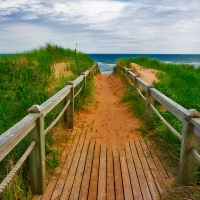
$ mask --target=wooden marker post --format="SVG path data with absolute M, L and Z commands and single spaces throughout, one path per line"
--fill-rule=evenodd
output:
M 34 140 L 37 142 L 36 145 L 33 150 L 29 156 L 30 168 L 30 173 L 31 189 L 33 194 L 37 194 L 41 195 L 43 194 L 46 187 L 46 174 L 45 155 L 45 147 L 44 128 L 44 115 L 42 114 L 36 121 L 36 125 L 34 129 L 29 133 L 29 143 L 30 143 Z
M 72 86 L 71 87 L 70 92 L 66 98 L 66 103 L 67 103 L 69 99 L 70 101 L 70 102 L 69 106 L 66 111 L 66 122 L 67 126 L 69 129 L 73 129 L 74 123 L 74 88 L 73 83 L 72 81 L 67 84 Z
M 150 88 L 154 88 L 154 85 L 149 85 L 147 90 L 146 93 L 146 107 L 145 111 L 146 111 L 145 115 L 145 119 L 146 127 L 150 130 L 152 129 L 154 125 L 153 118 L 152 119 L 153 112 L 150 105 L 152 105 L 150 104 L 154 105 L 154 99 L 151 95 Z
M 200 151 L 200 139 L 193 131 L 193 124 L 191 124 L 187 117 L 183 122 L 182 136 L 181 145 L 180 159 L 179 166 L 179 174 L 178 183 L 181 184 L 187 184 L 196 183 L 198 176 L 197 171 L 198 173 L 198 163 L 194 157 L 191 152 L 191 148 L 194 147 L 199 153 Z M 189 118 L 197 117 L 198 116 L 193 116 L 190 114 L 195 112 L 192 109 L 188 116 L 190 116 Z

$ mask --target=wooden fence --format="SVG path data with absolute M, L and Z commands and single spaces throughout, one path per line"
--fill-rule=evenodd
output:
M 28 135 L 30 145 L 26 151 L 18 162 L 7 176 L 0 185 L 0 193 L 2 192 L 8 183 L 12 178 L 21 166 L 29 155 L 30 176 L 31 188 L 33 194 L 43 194 L 46 186 L 46 179 L 45 156 L 45 134 L 50 131 L 53 127 L 59 120 L 63 116 L 65 117 L 67 126 L 68 128 L 72 129 L 74 124 L 74 100 L 80 92 L 81 90 L 86 89 L 86 82 L 88 76 L 96 74 L 98 70 L 98 64 L 96 63 L 92 68 L 83 73 L 77 78 L 69 83 L 62 89 L 42 104 L 40 106 L 36 105 L 33 106 L 28 110 L 29 114 L 16 124 L 0 136 L 0 161 L 18 144 L 24 137 Z M 45 131 L 44 129 L 44 120 L 45 116 L 59 104 L 63 100 L 65 101 L 65 105 L 60 113 L 57 117 Z M 75 94 L 75 88 L 82 83 L 83 83 L 79 90 Z
M 171 132 L 181 141 L 181 148 L 179 165 L 179 169 L 178 184 L 186 184 L 195 183 L 198 177 L 198 168 L 200 161 L 200 154 L 199 156 L 200 148 L 200 113 L 193 109 L 188 110 L 183 107 L 172 100 L 160 92 L 156 89 L 155 89 L 153 85 L 149 85 L 128 69 L 124 67 L 120 67 L 123 71 L 127 73 L 129 77 L 129 82 L 133 87 L 136 92 L 138 92 L 142 99 L 146 101 L 146 109 L 145 120 L 147 127 L 152 125 L 152 113 L 154 112 Z M 174 115 L 176 118 L 182 122 L 182 134 L 178 133 L 160 114 L 154 105 L 155 100 L 158 102 Z M 145 90 L 146 96 L 145 97 L 139 89 L 139 87 L 142 87 L 142 90 Z

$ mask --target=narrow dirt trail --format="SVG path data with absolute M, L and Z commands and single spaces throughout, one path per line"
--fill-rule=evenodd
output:
M 74 129 L 70 131 L 70 134 L 64 147 L 61 157 L 60 164 L 55 170 L 54 174 L 51 178 L 44 194 L 34 196 L 33 200 L 66 199 L 106 199 L 110 200 L 117 199 L 159 200 L 162 194 L 166 194 L 170 178 L 152 148 L 147 146 L 142 137 L 140 130 L 140 123 L 138 119 L 134 118 L 130 110 L 126 105 L 121 102 L 124 86 L 119 77 L 112 74 L 108 75 L 99 74 L 95 78 L 95 98 L 92 106 L 84 106 L 80 112 L 76 113 Z
M 85 109 L 81 112 L 75 117 L 75 129 L 84 127 L 87 132 L 88 136 L 95 138 L 98 142 L 105 142 L 106 146 L 109 145 L 113 149 L 123 147 L 124 142 L 131 140 L 137 137 L 141 137 L 140 126 L 138 119 L 133 119 L 133 117 L 130 110 L 128 110 L 127 106 L 120 102 L 123 94 L 124 86 L 120 79 L 116 76 L 112 74 L 107 75 L 105 74 L 100 74 L 95 77 L 96 97 L 96 101 L 97 101 L 96 105 Z

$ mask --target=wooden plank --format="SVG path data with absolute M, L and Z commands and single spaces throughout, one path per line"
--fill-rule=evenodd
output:
M 183 122 L 184 120 L 187 116 L 187 110 L 183 107 L 166 96 L 160 92 L 156 89 L 154 88 L 150 88 L 150 92 L 153 97 L 162 105 L 168 110 L 177 118 L 181 121 Z
M 137 84 L 141 86 L 142 86 L 142 87 L 146 92 L 148 89 L 149 84 L 148 84 L 136 75 L 131 71 L 127 70 L 129 71 L 127 71 L 129 75 L 132 79 L 132 80 L 136 80 Z
M 89 186 L 91 174 L 92 168 L 92 164 L 94 153 L 94 143 L 92 140 L 90 148 L 88 152 L 85 168 L 82 182 L 79 198 L 80 200 L 82 199 L 86 199 L 88 198 Z
M 139 158 L 141 162 L 144 173 L 146 177 L 147 183 L 149 187 L 151 194 L 152 198 L 155 200 L 160 199 L 160 195 L 156 186 L 155 182 L 148 164 L 145 156 L 144 155 L 143 151 L 140 144 L 139 140 L 135 140 L 135 144 L 139 155 Z
M 81 75 L 74 80 L 73 81 L 74 88 L 81 82 L 84 80 L 84 75 Z
M 78 142 L 81 135 L 80 134 L 79 135 L 77 129 L 76 131 L 74 130 L 70 135 L 69 139 L 63 152 L 61 156 L 61 159 L 64 161 L 63 166 L 60 166 L 56 168 L 54 173 L 48 185 L 42 198 L 43 200 L 46 199 L 46 200 L 50 199 L 54 190 L 58 180 L 61 175 L 61 171 L 63 170 L 64 166 L 67 162 L 66 160 L 68 157 L 69 153 L 73 154 L 73 150 L 72 147 L 77 145 L 76 142 Z
M 80 148 L 81 150 L 84 143 L 86 137 L 82 136 L 79 141 L 75 142 L 73 145 L 72 150 L 69 155 L 63 168 L 57 183 L 53 193 L 52 195 L 52 199 L 58 198 L 61 196 L 62 192 L 67 192 L 66 197 L 68 193 L 69 192 L 70 194 L 70 191 L 65 191 L 62 190 L 65 190 L 65 187 L 69 187 L 68 186 L 69 183 L 71 185 L 70 180 L 73 179 L 74 170 L 76 170 L 76 163 L 79 158 L 80 152 Z M 66 185 L 66 178 L 68 182 L 67 182 L 68 184 Z M 71 191 L 71 187 L 69 185 L 70 189 Z M 69 177 L 71 178 L 68 178 Z
M 139 157 L 138 153 L 136 149 L 135 144 L 136 143 L 132 142 L 131 141 L 130 146 L 132 157 L 133 158 L 136 170 L 138 179 L 141 187 L 141 190 L 143 198 L 145 198 L 149 200 L 151 200 L 152 199 L 150 191 L 148 186 L 147 181 L 145 177 L 144 173 Z
M 79 196 L 81 185 L 83 177 L 83 175 L 85 167 L 87 155 L 87 153 L 91 153 L 92 152 L 93 154 L 93 151 L 95 143 L 94 141 L 90 142 L 90 146 L 89 146 L 89 142 L 90 141 L 86 141 L 83 148 L 83 151 L 82 151 L 80 160 L 78 164 L 78 168 L 76 174 L 76 175 L 72 189 L 70 197 L 70 200 L 77 200 Z M 88 145 L 89 147 L 89 151 L 88 149 Z
M 98 187 L 98 181 L 99 175 L 98 177 L 99 172 L 99 168 L 100 154 L 100 144 L 96 143 L 95 148 L 94 156 L 93 161 L 92 170 L 91 174 L 90 185 L 88 197 L 88 200 L 92 200 L 97 199 Z
M 40 105 L 40 111 L 41 109 L 40 113 L 45 115 L 43 116 L 45 116 L 56 106 L 70 93 L 70 90 L 72 86 L 70 85 L 68 85 L 66 86 L 50 98 L 46 101 Z
M 74 180 L 79 161 L 81 154 L 85 141 L 85 137 L 81 137 L 76 149 L 72 162 L 70 166 L 71 167 L 67 167 L 67 172 L 65 169 L 63 175 L 64 175 L 61 179 L 60 184 L 57 184 L 53 194 L 52 197 L 54 199 L 60 197 L 60 199 L 68 199 L 70 195 Z
M 126 157 L 127 159 L 128 168 L 130 176 L 131 183 L 133 192 L 134 199 L 139 200 L 143 200 L 141 191 L 140 187 L 141 187 L 139 183 L 137 175 L 136 170 L 132 157 L 130 147 L 128 143 L 125 146 Z
M 67 95 L 66 100 L 66 104 L 70 99 L 70 103 L 68 108 L 67 108 L 65 117 L 66 117 L 65 119 L 67 126 L 69 129 L 73 129 L 74 123 L 74 87 L 73 82 L 69 82 L 68 85 L 71 85 L 70 93 Z
M 140 143 L 142 147 L 144 154 L 147 160 L 148 164 L 150 168 L 155 181 L 155 182 L 160 194 L 163 194 L 167 192 L 165 185 L 163 181 L 157 168 L 149 151 L 148 150 L 148 149 L 144 141 L 140 140 Z
M 199 164 L 198 162 L 192 154 L 191 151 L 191 147 L 194 147 L 197 151 L 198 153 L 200 150 L 200 139 L 197 135 L 193 133 L 193 124 L 187 121 L 187 118 L 183 123 L 182 136 L 181 145 L 180 158 L 179 165 L 179 169 L 178 184 L 193 184 L 197 182 L 198 178 L 198 172 Z
M 106 148 L 104 144 L 101 145 L 100 155 L 100 159 L 99 174 L 98 193 L 97 200 L 105 200 L 106 198 Z
M 123 186 L 121 174 L 120 162 L 119 158 L 119 154 L 118 150 L 113 150 L 113 154 L 114 166 L 114 171 L 115 187 L 115 198 L 116 200 L 120 200 L 124 199 Z
M 193 128 L 194 133 L 200 137 L 200 118 L 192 118 L 188 120 L 194 125 Z
M 133 196 L 131 184 L 130 180 L 129 173 L 128 169 L 125 155 L 125 151 L 123 150 L 118 151 L 120 152 L 120 161 L 121 165 L 122 177 L 123 182 L 124 194 L 124 198 L 127 199 L 133 199 Z
M 151 144 L 149 140 L 148 142 L 148 146 L 147 147 L 154 161 L 154 163 L 155 163 L 159 173 L 160 173 L 161 178 L 164 180 L 169 178 L 168 174 L 167 173 L 162 164 L 157 156 L 157 153 Z M 164 182 L 165 184 L 165 181 Z
M 34 140 L 37 142 L 36 145 L 29 156 L 29 158 L 30 166 L 29 164 L 30 172 L 31 190 L 33 194 L 38 194 L 42 195 L 44 193 L 46 186 L 46 174 L 45 155 L 45 146 L 44 127 L 44 115 L 41 115 L 36 121 L 36 126 L 29 134 L 29 143 L 30 143 Z
M 35 196 L 31 199 L 34 200 L 41 200 L 42 199 L 42 195 L 33 195 Z
M 150 92 L 150 88 L 155 86 L 150 85 L 146 91 L 146 101 L 145 116 L 145 121 L 146 127 L 150 130 L 152 130 L 154 128 L 153 111 L 151 107 L 151 105 L 154 105 L 154 101 L 155 101 L 153 97 L 151 96 Z
M 115 192 L 114 179 L 114 175 L 113 160 L 113 156 L 112 151 L 108 146 L 107 153 L 107 200 L 111 200 L 115 199 Z
M 8 155 L 11 150 L 30 132 L 36 125 L 36 119 L 39 118 L 40 114 L 35 114 L 31 113 L 25 117 L 16 124 L 9 129 L 1 135 L 0 136 L 0 161 L 7 155 Z
M 200 129 L 198 127 L 194 126 L 193 127 L 193 131 L 199 138 L 200 136 Z M 196 122 L 196 121 L 195 120 L 195 122 Z
M 65 112 L 68 107 L 70 103 L 70 99 L 67 103 L 66 101 L 66 104 L 62 110 L 56 118 L 50 125 L 47 129 L 46 127 L 45 134 L 45 135 L 52 129 L 61 118 Z
M 146 92 L 148 90 L 149 84 L 148 84 L 140 78 L 138 77 L 136 77 L 137 82 L 141 87 L 142 85 L 142 87 Z

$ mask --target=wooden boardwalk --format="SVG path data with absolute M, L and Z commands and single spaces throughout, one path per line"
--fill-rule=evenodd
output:
M 58 199 L 62 200 L 67 199 L 75 200 L 80 199 L 88 199 L 92 200 L 97 199 L 119 200 L 123 199 L 132 200 L 130 199 L 143 200 L 154 200 L 159 199 L 163 194 L 167 192 L 167 185 L 169 182 L 170 178 L 166 172 L 153 149 L 145 144 L 144 140 L 137 138 L 134 140 L 126 141 L 122 146 L 113 148 L 95 138 L 93 138 L 82 131 L 74 130 L 71 135 L 69 141 L 66 146 L 61 157 L 62 162 L 62 166 L 57 167 L 54 174 L 49 183 L 43 196 L 34 196 L 33 200 Z

